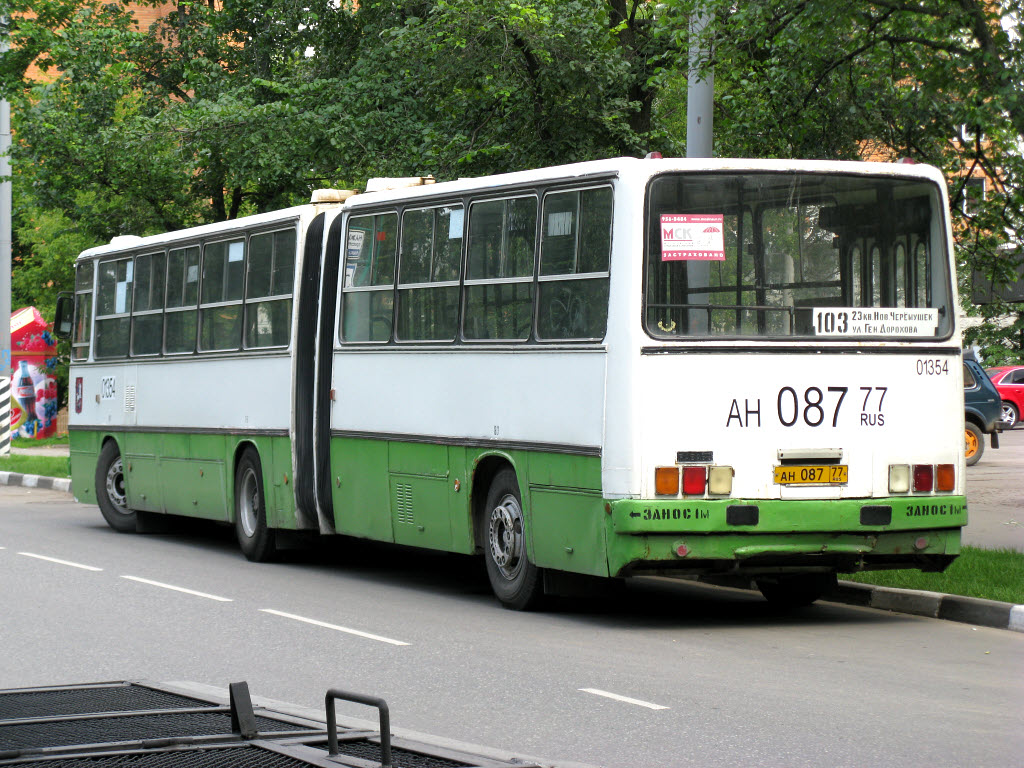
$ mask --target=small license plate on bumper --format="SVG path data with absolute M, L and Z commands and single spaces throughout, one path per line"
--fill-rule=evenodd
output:
M 784 465 L 774 467 L 774 483 L 786 485 L 840 485 L 848 483 L 848 465 Z

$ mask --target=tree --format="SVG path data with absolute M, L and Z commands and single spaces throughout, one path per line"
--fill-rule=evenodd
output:
M 179 0 L 174 11 L 150 29 L 137 29 L 124 4 L 88 0 L 11 0 L 16 19 L 10 31 L 14 53 L 0 61 L 0 86 L 15 104 L 16 162 L 23 223 L 61 213 L 84 236 L 100 243 L 115 234 L 143 234 L 228 218 L 302 201 L 317 186 L 359 186 L 368 175 L 465 176 L 649 151 L 678 154 L 683 148 L 689 17 L 698 5 L 715 15 L 710 31 L 716 79 L 716 151 L 722 155 L 813 158 L 908 157 L 942 167 L 948 176 L 962 278 L 976 267 L 1001 279 L 1015 273 L 1021 227 L 1024 58 L 1020 42 L 1001 26 L 1013 9 L 1007 0 L 662 0 L 364 0 L 358 4 L 328 0 Z M 964 206 L 967 173 L 980 168 L 995 182 L 995 193 L 978 206 Z M 25 68 L 33 59 L 48 67 L 53 79 L 42 84 L 25 80 Z
M 739 4 L 724 0 L 699 0 L 716 18 L 710 32 L 717 93 L 715 122 L 717 151 L 722 155 L 848 159 L 905 157 L 939 166 L 948 180 L 963 300 L 970 298 L 969 277 L 975 269 L 1000 281 L 1015 280 L 1024 234 L 1024 58 L 1019 37 L 1008 32 L 1016 8 L 1006 1 L 972 0 L 800 0 L 763 0 Z M 1008 345 L 1021 355 L 1016 329 L 1006 332 L 989 323 L 968 336 L 987 340 L 994 356 Z M 678 131 L 679 73 L 668 69 L 659 75 L 667 96 L 661 113 Z M 994 190 L 986 200 L 967 205 L 968 177 L 979 169 L 991 180 Z M 665 30 L 680 51 L 687 42 L 684 27 Z M 682 16 L 691 13 L 698 2 L 679 0 L 668 5 Z M 988 316 L 1004 313 L 1007 307 L 998 303 L 984 310 Z

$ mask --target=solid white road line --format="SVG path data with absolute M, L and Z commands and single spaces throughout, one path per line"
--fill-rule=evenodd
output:
M 398 646 L 407 646 L 409 643 L 385 637 L 308 618 L 271 609 L 259 609 L 263 612 L 274 615 L 349 634 L 365 638 Z
M 121 578 L 183 593 L 222 602 L 231 602 L 232 599 L 210 594 L 160 582 L 129 575 L 122 575 Z
M 30 557 L 46 561 L 96 572 L 104 570 L 101 568 L 95 567 L 78 563 L 28 552 L 18 552 L 19 555 Z
M 655 710 L 662 710 L 669 709 L 668 707 L 624 696 L 598 689 L 588 688 L 583 688 L 578 690 L 618 701 Z

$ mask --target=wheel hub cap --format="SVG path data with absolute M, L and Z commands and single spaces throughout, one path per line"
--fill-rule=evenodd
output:
M 523 534 L 522 511 L 514 496 L 508 495 L 491 511 L 489 527 L 489 545 L 493 561 L 506 579 L 513 579 L 521 567 L 523 547 Z
M 123 466 L 121 457 L 118 457 L 108 468 L 105 480 L 105 487 L 108 498 L 120 514 L 128 514 L 127 503 L 124 483 Z
M 255 534 L 258 516 L 257 479 L 254 471 L 249 467 L 243 477 L 239 502 L 240 506 L 239 512 L 243 531 L 247 537 L 251 537 Z

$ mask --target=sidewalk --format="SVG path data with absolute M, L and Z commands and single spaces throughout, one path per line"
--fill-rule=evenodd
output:
M 27 455 L 65 457 L 69 456 L 69 449 L 68 445 L 48 445 L 36 447 L 11 446 L 11 454 L 16 455 Z

